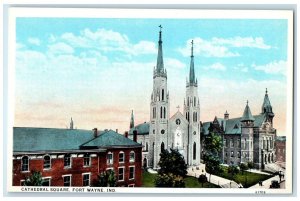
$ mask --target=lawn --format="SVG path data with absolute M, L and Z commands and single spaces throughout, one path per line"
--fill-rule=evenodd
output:
M 247 188 L 256 184 L 260 181 L 263 181 L 272 177 L 272 175 L 267 175 L 255 173 L 245 171 L 244 173 L 242 172 L 237 173 L 232 179 L 232 175 L 228 173 L 228 168 L 226 167 L 222 167 L 223 171 L 222 173 L 216 173 L 216 175 L 221 177 L 226 178 L 230 180 L 234 180 L 235 182 L 240 183 L 242 184 L 244 188 Z
M 143 172 L 142 185 L 142 187 L 155 187 L 154 181 L 156 176 L 156 174 L 152 174 L 147 172 Z M 198 178 L 187 176 L 184 180 L 187 189 L 188 188 L 202 188 L 202 184 L 199 183 L 197 179 Z M 221 188 L 211 183 L 206 182 L 206 183 L 203 184 L 203 188 Z

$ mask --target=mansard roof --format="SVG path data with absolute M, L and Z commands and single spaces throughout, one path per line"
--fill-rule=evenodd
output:
M 99 147 L 105 147 L 113 145 L 120 145 L 120 143 L 125 146 L 132 143 L 127 141 L 133 141 L 124 137 L 123 135 L 117 133 L 110 135 L 111 141 L 104 140 L 106 137 L 105 133 L 108 133 L 105 131 L 98 131 L 99 136 L 95 138 L 93 130 L 69 129 L 47 128 L 20 127 L 13 127 L 13 152 L 46 152 L 44 151 L 53 152 L 79 150 L 81 145 L 88 142 L 91 142 L 99 137 L 99 141 L 92 142 Z M 116 143 L 114 144 L 110 142 L 112 141 Z M 121 140 L 121 138 L 125 138 L 126 139 Z
M 237 117 L 239 118 L 234 118 L 226 120 L 225 120 L 222 118 L 217 118 L 217 121 L 218 119 L 220 126 L 222 123 L 223 120 L 223 125 L 225 130 L 225 134 L 241 134 L 241 123 L 242 117 Z M 265 114 L 260 114 L 258 115 L 254 115 L 254 127 L 260 127 L 265 120 Z M 203 124 L 202 131 L 204 135 L 208 135 L 209 133 L 209 131 L 210 123 L 213 123 L 211 122 L 204 122 Z
M 145 135 L 149 134 L 150 124 L 149 122 L 145 122 L 141 124 L 140 124 L 129 130 L 129 135 L 133 135 L 133 131 L 136 130 L 137 130 L 137 134 L 140 135 Z

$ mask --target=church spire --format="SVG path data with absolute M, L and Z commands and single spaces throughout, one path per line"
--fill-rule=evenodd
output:
M 193 47 L 193 45 L 194 43 L 192 39 L 191 44 L 191 57 L 190 66 L 189 79 L 188 86 L 197 86 L 197 81 L 195 77 L 194 62 Z
M 272 108 L 268 95 L 268 91 L 266 87 L 266 90 L 264 100 L 262 107 L 262 113 L 272 113 Z
M 158 48 L 157 63 L 156 69 L 157 73 L 164 73 L 164 68 L 163 57 L 162 42 L 162 27 L 163 26 L 159 25 L 160 30 L 159 35 Z
M 254 121 L 255 120 L 253 116 L 252 115 L 250 108 L 248 104 L 248 100 L 247 99 L 247 104 L 244 110 L 244 112 L 241 120 L 242 122 L 245 121 Z
M 73 123 L 74 125 L 72 118 L 71 116 L 70 127 L 71 131 L 73 128 Z
M 130 124 L 130 129 L 134 127 L 134 119 L 133 110 L 132 110 Z

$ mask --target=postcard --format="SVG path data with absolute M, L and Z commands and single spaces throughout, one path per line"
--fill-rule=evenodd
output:
M 293 126 L 293 10 L 223 10 L 189 9 L 112 9 L 90 8 L 22 8 L 10 7 L 9 11 L 8 78 L 7 173 L 7 188 L 9 192 L 27 193 L 32 192 L 59 193 L 88 193 L 98 195 L 106 193 L 162 193 L 223 194 L 291 194 L 293 186 L 292 156 Z

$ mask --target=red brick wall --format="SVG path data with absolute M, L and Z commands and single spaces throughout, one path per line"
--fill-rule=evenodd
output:
M 276 144 L 276 161 L 282 162 L 286 162 L 286 143 L 281 141 L 277 141 L 275 142 Z
M 98 179 L 97 174 L 105 170 L 110 167 L 106 163 L 106 155 L 110 150 L 113 154 L 114 158 L 112 167 L 113 167 L 116 175 L 118 178 L 118 167 L 125 166 L 124 177 L 125 175 L 124 182 L 119 182 L 117 186 L 126 186 L 130 184 L 135 184 L 136 187 L 141 186 L 142 163 L 141 148 L 136 148 L 132 149 L 111 149 L 104 153 L 99 153 L 97 157 L 92 157 L 90 167 L 83 167 L 83 157 L 78 158 L 71 158 L 72 162 L 72 168 L 64 168 L 64 162 L 62 158 L 51 159 L 51 169 L 47 170 L 43 169 L 44 159 L 29 159 L 29 171 L 35 170 L 41 172 L 43 177 L 51 177 L 51 186 L 63 186 L 63 175 L 72 174 L 72 179 L 71 186 L 82 186 L 82 173 L 91 173 L 90 180 L 92 187 Z M 30 172 L 21 172 L 21 159 L 13 159 L 13 185 L 18 187 L 21 183 L 21 180 L 24 180 L 26 176 L 30 176 Z M 129 180 L 129 166 L 135 166 L 135 180 Z M 125 155 L 125 162 L 119 165 L 119 160 L 118 156 L 120 151 L 123 151 Z M 129 163 L 129 154 L 131 150 L 135 151 L 135 163 Z

